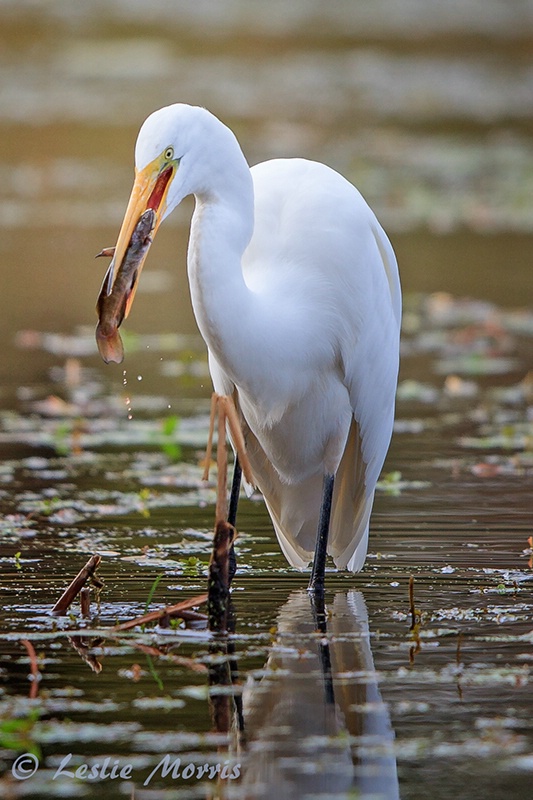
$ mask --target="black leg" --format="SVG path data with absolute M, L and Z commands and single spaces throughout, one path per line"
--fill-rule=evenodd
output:
M 232 485 L 229 505 L 228 518 L 228 522 L 235 527 L 240 490 L 242 470 L 237 456 L 236 454 L 235 458 Z
M 228 523 L 235 527 L 240 490 L 242 471 L 237 455 L 235 456 L 233 476 L 228 515 Z M 237 567 L 235 553 L 233 543 L 229 555 L 229 581 L 230 585 Z
M 320 593 L 324 593 L 324 583 L 328 536 L 332 505 L 332 500 L 334 484 L 334 475 L 330 475 L 326 474 L 324 477 L 322 499 L 316 543 L 311 576 L 308 588 L 308 592 Z

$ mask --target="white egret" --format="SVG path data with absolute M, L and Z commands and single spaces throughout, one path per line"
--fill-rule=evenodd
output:
M 153 236 L 162 221 L 188 194 L 196 196 L 188 252 L 188 273 L 194 313 L 209 353 L 209 365 L 215 392 L 235 397 L 256 485 L 263 494 L 282 550 L 290 564 L 302 570 L 314 559 L 309 590 L 323 590 L 326 549 L 339 569 L 360 571 L 366 558 L 369 523 L 375 488 L 390 443 L 398 369 L 401 291 L 395 254 L 385 233 L 359 191 L 332 168 L 304 159 L 273 159 L 250 168 L 232 131 L 205 109 L 177 103 L 152 113 L 140 128 L 135 150 L 135 182 L 101 297 L 124 285 L 123 262 L 131 275 L 131 239 L 141 215 L 149 208 L 156 212 Z M 121 341 L 115 326 L 98 344 L 105 361 L 122 360 Z M 148 247 L 144 247 L 124 293 L 123 314 L 128 314 Z

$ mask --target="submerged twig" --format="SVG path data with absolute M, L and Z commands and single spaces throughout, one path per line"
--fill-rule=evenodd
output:
M 84 587 L 80 593 L 80 608 L 82 617 L 89 618 L 90 616 L 90 587 Z
M 52 615 L 65 615 L 71 604 L 89 579 L 92 578 L 101 561 L 101 556 L 95 553 L 85 565 L 64 592 L 54 606 L 51 612 Z
M 146 614 L 115 626 L 111 630 L 111 632 L 125 631 L 147 623 L 157 621 L 167 616 L 177 615 L 177 613 L 202 604 L 207 600 L 208 594 L 202 594 L 176 604 L 171 606 L 167 606 L 163 608 Z

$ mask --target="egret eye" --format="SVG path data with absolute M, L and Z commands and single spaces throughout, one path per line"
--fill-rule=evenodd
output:
M 169 161 L 173 159 L 174 155 L 174 148 L 170 145 L 165 151 L 164 156 L 165 160 Z

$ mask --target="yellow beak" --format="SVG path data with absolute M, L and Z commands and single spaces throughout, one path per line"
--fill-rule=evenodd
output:
M 105 361 L 121 361 L 123 353 L 118 328 L 122 322 L 128 315 L 134 299 L 140 274 L 142 270 L 150 244 L 158 229 L 166 209 L 168 189 L 175 171 L 175 163 L 164 162 L 159 158 L 149 164 L 142 170 L 136 170 L 134 184 L 120 231 L 112 260 L 103 282 L 97 304 L 99 319 L 97 330 L 97 341 L 100 352 Z M 143 248 L 133 244 L 131 239 L 141 225 L 141 218 L 149 208 L 156 214 L 149 238 Z
M 168 190 L 174 171 L 174 165 L 167 165 L 164 169 L 160 169 L 160 160 L 158 159 L 140 171 L 136 170 L 134 184 L 119 234 L 112 263 L 113 270 L 110 278 L 117 278 L 124 261 L 125 256 L 131 241 L 132 234 L 142 215 L 147 209 L 152 208 L 156 214 L 156 219 L 152 235 L 152 240 L 158 229 L 166 207 L 166 198 Z M 144 265 L 147 250 L 142 259 L 137 265 L 137 279 L 128 298 L 124 317 L 128 316 L 135 295 L 138 278 Z M 107 285 L 108 293 L 113 285 Z

